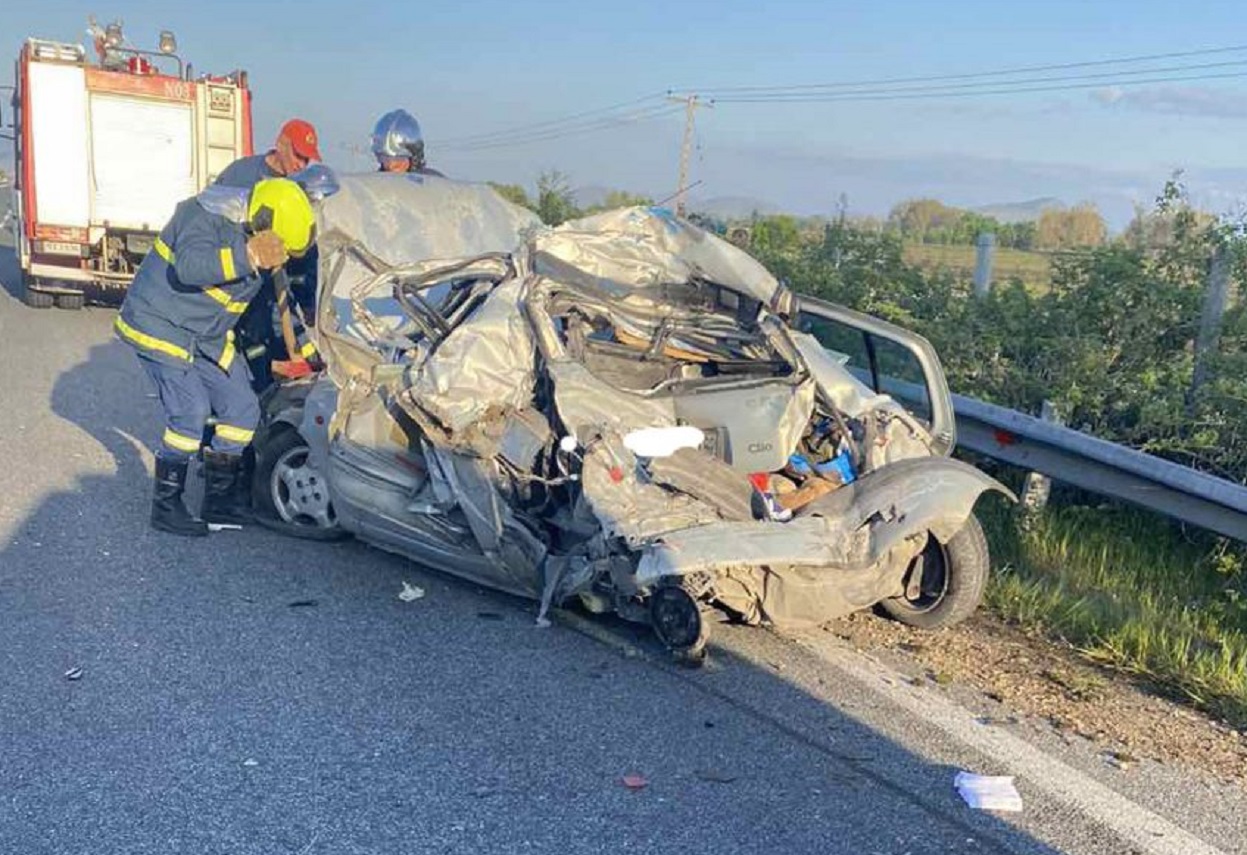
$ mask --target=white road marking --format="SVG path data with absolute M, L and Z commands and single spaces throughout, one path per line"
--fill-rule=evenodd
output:
M 1027 741 L 1000 728 L 982 727 L 969 711 L 935 693 L 912 685 L 895 673 L 852 650 L 819 646 L 817 654 L 873 692 L 970 748 L 990 756 L 1014 775 L 1024 780 L 1025 785 L 1071 806 L 1133 844 L 1146 855 L 1226 855 L 1222 852 L 1170 821 L 1138 804 L 1063 762 L 1048 755 Z

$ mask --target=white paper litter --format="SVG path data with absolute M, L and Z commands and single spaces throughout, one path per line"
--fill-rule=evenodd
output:
M 406 581 L 402 582 L 403 587 L 398 596 L 400 600 L 407 602 L 411 602 L 424 597 L 425 593 L 424 589 L 410 584 Z
M 962 771 L 955 776 L 954 784 L 966 804 L 974 809 L 994 811 L 1020 812 L 1023 808 L 1021 797 L 1014 784 L 1013 776 L 986 776 Z

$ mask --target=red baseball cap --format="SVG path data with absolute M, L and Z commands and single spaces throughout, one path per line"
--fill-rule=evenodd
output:
M 294 152 L 310 161 L 321 161 L 322 158 L 318 148 L 318 140 L 316 131 L 312 124 L 301 119 L 291 119 L 284 124 L 279 132 L 278 139 L 284 138 L 288 139 Z

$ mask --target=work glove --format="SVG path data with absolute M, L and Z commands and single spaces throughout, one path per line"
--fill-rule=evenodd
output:
M 282 266 L 286 261 L 288 257 L 284 244 L 279 236 L 271 230 L 265 230 L 254 235 L 247 240 L 247 248 L 248 258 L 253 268 L 257 269 L 274 269 Z

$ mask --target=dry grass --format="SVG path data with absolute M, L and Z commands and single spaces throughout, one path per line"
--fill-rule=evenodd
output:
M 993 280 L 998 283 L 1017 278 L 1032 292 L 1039 293 L 1047 290 L 1051 281 L 1051 259 L 1049 254 L 998 247 L 995 251 L 993 270 Z M 961 279 L 972 279 L 976 264 L 976 249 L 972 246 L 957 246 L 906 244 L 904 248 L 904 261 L 927 272 L 944 270 Z

